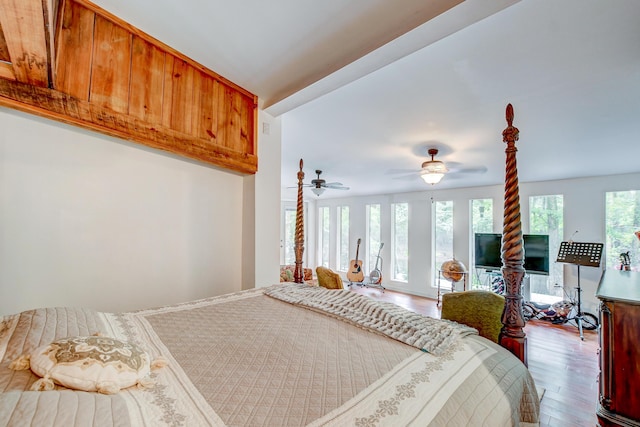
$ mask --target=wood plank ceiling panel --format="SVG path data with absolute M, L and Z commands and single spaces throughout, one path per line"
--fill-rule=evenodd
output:
M 216 91 L 219 85 L 215 81 L 213 78 L 203 78 L 202 84 L 200 88 L 201 93 L 200 100 L 200 117 L 197 129 L 197 136 L 206 140 L 211 140 L 209 143 L 215 144 L 217 128 L 217 95 Z
M 188 126 L 189 133 L 195 136 L 198 136 L 200 125 L 200 120 L 202 113 L 200 109 L 201 107 L 201 88 L 204 77 L 200 71 L 192 67 L 192 81 L 191 85 L 192 89 L 192 95 L 190 101 L 192 107 L 191 109 L 190 122 Z
M 57 53 L 55 81 L 54 87 L 58 90 L 85 101 L 89 101 L 89 94 L 94 34 L 95 13 L 92 11 L 73 2 L 68 2 L 62 11 L 61 23 L 58 27 L 57 40 Z
M 151 123 L 161 123 L 162 119 L 162 114 L 164 82 L 165 53 L 154 45 L 138 37 L 134 36 L 133 41 L 131 80 L 129 99 L 129 113 L 133 116 Z
M 44 17 L 45 12 L 41 0 L 0 0 L 0 22 L 6 46 L 16 79 L 21 82 L 47 88 L 49 84 L 49 66 Z
M 7 44 L 2 29 L 2 25 L 0 21 L 0 61 L 9 62 L 10 62 L 10 59 Z
M 227 85 L 221 84 L 218 93 L 218 104 L 221 108 L 218 111 L 218 141 L 228 148 L 248 153 L 253 154 L 253 145 L 254 129 L 242 121 L 254 114 L 251 100 L 244 96 Z
M 15 80 L 15 75 L 12 64 L 10 63 L 10 59 L 8 49 L 0 21 L 0 78 Z
M 89 100 L 95 104 L 107 107 L 119 113 L 128 113 L 129 91 L 131 67 L 131 56 L 132 34 L 128 31 L 101 16 L 96 16 L 94 31 L 93 51 L 91 77 L 91 82 Z
M 172 81 L 171 116 L 171 128 L 178 131 L 186 133 L 191 133 L 191 117 L 194 107 L 192 103 L 193 91 L 194 69 L 189 64 L 182 60 L 176 59 L 173 64 L 172 75 Z

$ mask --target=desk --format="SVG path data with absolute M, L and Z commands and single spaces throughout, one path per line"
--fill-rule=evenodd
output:
M 455 287 L 456 283 L 463 282 L 463 291 L 467 291 L 467 280 L 469 272 L 460 272 L 456 274 L 462 274 L 462 279 L 459 281 L 451 281 L 451 287 L 450 291 L 455 293 Z M 437 306 L 439 307 L 441 303 L 441 279 L 448 280 L 444 278 L 442 274 L 442 270 L 438 269 L 437 292 Z

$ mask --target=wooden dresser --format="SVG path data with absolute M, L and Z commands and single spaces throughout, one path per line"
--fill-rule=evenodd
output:
M 640 273 L 607 269 L 603 274 L 596 295 L 600 300 L 600 363 L 598 419 L 601 426 L 640 426 Z

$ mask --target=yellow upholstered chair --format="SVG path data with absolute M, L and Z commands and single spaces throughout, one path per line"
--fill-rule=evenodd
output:
M 328 289 L 344 289 L 342 278 L 341 279 L 340 275 L 325 267 L 320 266 L 316 268 L 316 273 L 319 286 L 324 287 Z
M 487 290 L 470 290 L 462 292 L 456 292 L 444 294 L 442 298 L 442 305 L 441 318 L 450 320 L 470 326 L 477 329 L 480 335 L 497 343 L 502 325 L 501 321 L 505 300 L 503 296 Z

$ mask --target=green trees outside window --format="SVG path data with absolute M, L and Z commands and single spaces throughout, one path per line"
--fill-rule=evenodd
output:
M 366 233 L 367 237 L 366 254 L 367 254 L 366 259 L 365 271 L 368 272 L 372 271 L 376 263 L 376 258 L 381 240 L 381 227 L 380 220 L 381 208 L 380 204 L 368 204 L 366 207 Z
M 630 190 L 632 191 L 606 192 L 606 235 L 605 256 L 606 268 L 620 268 L 620 254 L 629 252 L 630 264 L 631 271 L 640 271 L 640 240 L 634 233 L 640 229 L 640 190 Z
M 392 205 L 392 240 L 392 261 L 391 265 L 392 273 L 392 280 L 408 282 L 408 264 L 409 254 L 408 241 L 409 219 L 409 207 L 408 203 L 396 203 Z

